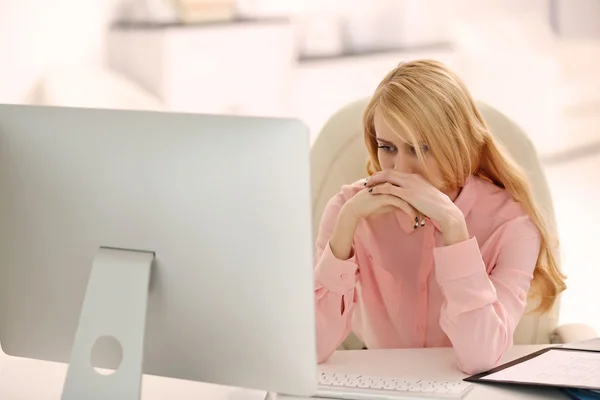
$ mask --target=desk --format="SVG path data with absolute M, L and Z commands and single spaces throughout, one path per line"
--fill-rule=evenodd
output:
M 336 352 L 328 362 L 320 366 L 321 371 L 359 373 L 411 379 L 459 380 L 465 376 L 456 368 L 452 348 L 435 348 L 433 349 L 406 349 L 398 350 L 342 351 Z M 66 365 L 25 359 L 11 358 L 0 354 L 0 399 L 21 400 L 59 400 L 66 371 Z M 142 400 L 196 400 L 200 399 L 223 400 L 255 400 L 260 398 L 255 393 L 214 385 L 144 375 Z M 472 400 L 483 399 L 488 400 L 567 399 L 568 397 L 551 389 L 515 388 L 502 388 L 495 386 L 477 385 L 464 400 Z M 546 346 L 514 346 L 502 361 L 508 361 L 533 352 Z M 278 399 L 292 400 L 287 396 L 278 396 Z

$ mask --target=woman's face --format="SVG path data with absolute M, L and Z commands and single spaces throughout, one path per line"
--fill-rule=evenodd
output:
M 376 110 L 374 114 L 374 124 L 376 139 L 378 150 L 377 154 L 380 166 L 384 170 L 396 170 L 403 173 L 419 174 L 439 190 L 443 191 L 444 187 L 442 174 L 438 164 L 430 153 L 428 148 L 424 145 L 416 143 L 410 143 L 410 136 L 399 126 L 390 127 Z M 425 162 L 423 163 L 419 161 L 415 148 L 417 146 L 421 146 L 421 150 L 423 154 Z

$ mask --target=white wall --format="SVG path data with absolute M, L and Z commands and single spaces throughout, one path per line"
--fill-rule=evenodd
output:
M 445 16 L 446 15 L 450 17 L 473 18 L 483 19 L 500 14 L 524 14 L 535 15 L 541 19 L 547 20 L 550 8 L 550 0 L 487 0 L 483 1 L 463 0 L 452 0 L 443 2 Z
M 103 49 L 104 31 L 115 0 L 0 0 L 0 102 L 22 102 L 44 71 L 70 65 L 102 63 L 103 58 Z
M 556 19 L 556 24 L 561 36 L 576 39 L 600 39 L 600 6 L 600 1 L 596 0 L 552 0 L 555 4 L 557 18 Z

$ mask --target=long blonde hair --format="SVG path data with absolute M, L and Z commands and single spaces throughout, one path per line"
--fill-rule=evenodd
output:
M 565 277 L 561 272 L 552 245 L 557 243 L 556 238 L 552 237 L 548 224 L 534 202 L 529 184 L 523 172 L 506 154 L 495 140 L 465 85 L 460 78 L 443 64 L 432 60 L 419 60 L 401 64 L 387 75 L 378 86 L 365 111 L 364 118 L 364 133 L 369 156 L 367 167 L 369 175 L 381 170 L 377 155 L 377 145 L 374 127 L 374 113 L 377 109 L 386 120 L 402 127 L 411 142 L 426 145 L 440 168 L 444 182 L 448 188 L 455 189 L 462 187 L 469 176 L 476 175 L 508 191 L 523 208 L 536 226 L 541 236 L 541 246 L 533 276 L 531 296 L 538 300 L 537 306 L 533 311 L 546 312 L 551 309 L 559 294 L 566 289 Z M 418 158 L 423 161 L 421 146 L 415 146 Z

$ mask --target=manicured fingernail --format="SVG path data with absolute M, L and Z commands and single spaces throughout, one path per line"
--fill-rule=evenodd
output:
M 421 226 L 425 226 L 425 220 L 422 220 L 421 222 Z
M 369 193 L 372 193 L 373 189 L 372 187 L 370 190 L 369 188 Z
M 418 227 L 418 223 L 415 223 L 414 227 L 415 231 Z
M 415 217 L 415 223 L 418 224 L 418 217 Z

